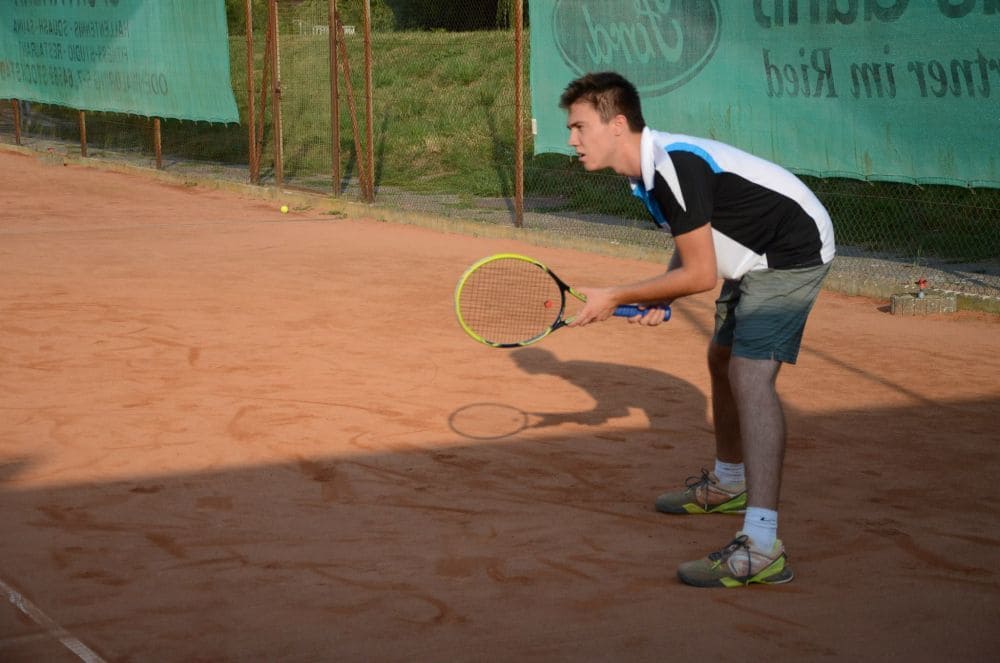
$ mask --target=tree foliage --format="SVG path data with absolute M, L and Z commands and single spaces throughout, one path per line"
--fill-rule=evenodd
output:
M 443 2 L 439 0 L 370 0 L 373 29 L 377 31 L 394 30 L 434 30 L 457 31 L 489 30 L 511 27 L 513 20 L 515 3 L 521 0 L 464 0 Z M 329 0 L 278 0 L 279 21 L 283 31 L 294 32 L 297 24 L 315 25 L 327 23 Z M 245 34 L 246 0 L 225 0 L 230 34 Z M 363 22 L 363 0 L 337 0 L 337 8 L 344 24 L 360 26 Z M 268 0 L 251 0 L 254 29 L 259 32 L 266 28 L 268 15 Z
M 384 0 L 393 13 L 397 30 L 431 30 L 464 31 L 490 29 L 496 29 L 499 0 L 463 0 L 456 2 L 440 2 L 440 0 Z

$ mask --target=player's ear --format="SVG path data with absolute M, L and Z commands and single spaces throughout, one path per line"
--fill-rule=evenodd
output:
M 622 135 L 628 132 L 628 122 L 626 117 L 622 114 L 617 114 L 612 120 L 612 125 L 615 131 L 616 135 Z

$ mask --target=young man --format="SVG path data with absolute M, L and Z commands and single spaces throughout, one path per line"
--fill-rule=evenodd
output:
M 716 444 L 715 470 L 687 480 L 685 489 L 659 496 L 655 508 L 672 514 L 745 513 L 743 527 L 728 545 L 700 560 L 680 564 L 677 576 L 687 584 L 708 587 L 783 583 L 793 579 L 782 542 L 777 538 L 777 512 L 785 445 L 785 422 L 775 383 L 781 363 L 795 363 L 806 319 L 834 256 L 834 233 L 829 215 L 817 198 L 796 176 L 776 165 L 716 141 L 655 131 L 646 128 L 636 87 L 616 73 L 590 73 L 568 84 L 559 105 L 568 112 L 569 142 L 587 171 L 609 168 L 628 177 L 633 193 L 643 201 L 656 224 L 672 231 L 676 249 L 666 272 L 643 281 L 608 287 L 579 288 L 588 299 L 573 324 L 579 326 L 607 319 L 618 304 L 665 302 L 712 289 L 720 278 L 725 280 L 716 303 L 715 331 L 708 350 Z M 663 321 L 662 309 L 652 308 L 632 322 L 655 326 Z

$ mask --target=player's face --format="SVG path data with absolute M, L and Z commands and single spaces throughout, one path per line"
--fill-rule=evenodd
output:
M 589 171 L 598 170 L 612 166 L 619 132 L 616 121 L 604 122 L 592 104 L 585 101 L 578 101 L 568 108 L 567 127 L 570 133 L 568 144 L 575 149 L 581 164 Z

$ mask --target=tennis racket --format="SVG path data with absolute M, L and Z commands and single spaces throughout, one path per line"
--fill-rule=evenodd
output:
M 567 293 L 581 302 L 586 298 L 571 288 L 543 264 L 523 255 L 505 253 L 486 257 L 471 265 L 460 278 L 455 291 L 455 310 L 462 329 L 475 340 L 495 348 L 508 348 L 526 346 L 540 341 L 554 331 L 572 322 L 573 318 L 567 316 Z M 614 312 L 614 316 L 631 317 L 644 312 L 637 306 L 618 306 Z M 670 315 L 670 307 L 664 307 L 666 320 Z

